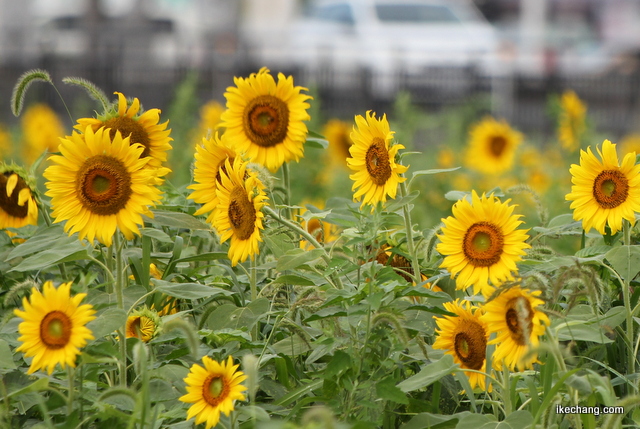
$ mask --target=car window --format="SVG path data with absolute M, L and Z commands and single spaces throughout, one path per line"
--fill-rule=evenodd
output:
M 446 6 L 440 5 L 404 4 L 377 4 L 375 7 L 377 16 L 380 21 L 387 22 L 424 23 L 456 23 L 461 22 L 452 10 Z
M 355 22 L 350 4 L 343 3 L 318 6 L 313 7 L 310 11 L 309 16 L 316 19 L 338 22 L 345 24 L 353 25 Z

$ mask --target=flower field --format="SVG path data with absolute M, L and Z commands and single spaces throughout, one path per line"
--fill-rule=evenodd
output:
M 390 112 L 357 111 L 352 118 L 324 118 L 312 91 L 296 85 L 292 77 L 264 69 L 230 81 L 222 103 L 213 100 L 194 109 L 189 89 L 179 92 L 169 114 L 145 105 L 132 93 L 109 96 L 86 80 L 66 77 L 62 82 L 84 89 L 96 112 L 69 113 L 70 127 L 45 104 L 24 104 L 30 85 L 58 85 L 45 70 L 27 71 L 16 84 L 11 104 L 21 123 L 12 129 L 0 124 L 0 425 L 5 428 L 461 428 L 615 428 L 640 426 L 638 362 L 640 310 L 640 235 L 635 226 L 640 207 L 639 137 L 602 136 L 589 120 L 588 106 L 570 89 L 549 101 L 556 136 L 524 135 L 505 120 L 489 116 L 482 100 L 427 115 L 401 94 Z

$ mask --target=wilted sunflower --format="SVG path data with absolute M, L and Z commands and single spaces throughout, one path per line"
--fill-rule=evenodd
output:
M 336 119 L 330 119 L 325 125 L 323 129 L 323 134 L 329 143 L 329 152 L 331 160 L 331 164 L 334 166 L 339 166 L 343 168 L 347 167 L 347 158 L 351 156 L 349 150 L 353 142 L 350 136 L 351 129 L 349 123 Z
M 282 73 L 278 74 L 277 84 L 268 69 L 263 67 L 257 74 L 253 73 L 247 78 L 234 77 L 235 87 L 228 87 L 225 94 L 227 110 L 222 114 L 220 126 L 226 128 L 225 132 L 236 147 L 238 152 L 243 153 L 253 162 L 263 165 L 274 173 L 282 164 L 291 160 L 299 160 L 303 155 L 307 131 L 305 121 L 311 119 L 306 110 L 310 107 L 307 102 L 311 97 L 300 92 L 307 89 L 293 85 L 293 76 L 285 77 Z
M 154 174 L 156 170 L 145 168 L 149 158 L 140 158 L 143 148 L 140 144 L 130 145 L 129 138 L 123 138 L 118 131 L 112 139 L 109 132 L 103 128 L 95 132 L 88 126 L 84 134 L 73 133 L 72 136 L 62 139 L 59 149 L 62 155 L 49 157 L 55 163 L 45 170 L 44 175 L 48 182 L 46 195 L 51 197 L 52 215 L 57 223 L 67 220 L 64 228 L 70 235 L 78 231 L 80 240 L 87 237 L 90 242 L 95 238 L 109 247 L 117 227 L 128 240 L 139 233 L 138 225 L 143 225 L 142 214 L 153 217 L 148 206 L 152 206 L 160 200 L 160 191 L 153 185 L 156 179 Z
M 19 228 L 26 225 L 36 225 L 38 218 L 38 207 L 33 192 L 35 185 L 24 169 L 15 165 L 0 164 L 0 229 L 11 228 Z
M 442 349 L 454 357 L 454 361 L 463 369 L 470 369 L 486 373 L 486 348 L 489 337 L 487 327 L 480 317 L 482 310 L 470 305 L 468 301 L 459 302 L 458 298 L 453 302 L 448 302 L 443 304 L 446 310 L 457 315 L 457 317 L 447 316 L 435 318 L 439 330 L 436 330 L 437 337 L 433 345 L 433 349 Z M 485 375 L 474 372 L 464 371 L 468 378 L 472 388 L 479 386 L 482 390 L 486 390 Z
M 525 230 L 516 229 L 523 222 L 518 219 L 522 216 L 512 214 L 516 206 L 509 205 L 510 199 L 503 203 L 493 195 L 480 197 L 472 190 L 472 203 L 464 198 L 453 205 L 452 212 L 453 216 L 443 219 L 442 235 L 437 235 L 440 240 L 436 248 L 445 257 L 440 267 L 446 268 L 456 280 L 456 289 L 464 289 L 473 286 L 474 294 L 482 292 L 484 296 L 490 295 L 495 287 L 504 281 L 513 279 L 512 272 L 517 271 L 516 263 L 530 246 L 526 241 L 528 237 Z
M 38 103 L 30 106 L 24 112 L 21 122 L 24 142 L 22 146 L 23 150 L 23 158 L 27 163 L 32 164 L 46 150 L 50 152 L 56 152 L 59 144 L 59 138 L 65 135 L 65 130 L 57 114 L 47 105 L 42 103 Z
M 544 332 L 545 328 L 542 323 L 549 325 L 550 321 L 546 314 L 536 308 L 544 303 L 539 297 L 540 291 L 530 291 L 516 286 L 503 292 L 497 297 L 483 306 L 484 312 L 480 319 L 486 324 L 490 333 L 497 332 L 497 337 L 488 343 L 497 345 L 493 355 L 493 367 L 501 371 L 503 362 L 513 371 L 516 367 L 520 370 L 531 368 L 533 363 L 537 362 L 537 356 L 533 354 L 526 356 L 531 348 L 539 346 L 539 338 Z
M 126 336 L 128 338 L 139 338 L 142 342 L 147 342 L 156 336 L 159 331 L 160 321 L 157 311 L 146 308 L 132 312 L 127 319 L 125 326 Z
M 228 254 L 233 266 L 244 261 L 249 257 L 253 259 L 255 255 L 259 253 L 259 244 L 262 240 L 259 230 L 264 229 L 263 224 L 264 214 L 260 211 L 267 203 L 268 198 L 264 191 L 264 186 L 254 173 L 246 174 L 247 163 L 242 161 L 240 157 L 236 157 L 232 166 L 228 158 L 225 162 L 225 168 L 220 170 L 221 181 L 216 189 L 217 196 L 219 201 L 213 213 L 212 224 L 220 236 L 221 242 L 231 239 Z
M 570 193 L 566 195 L 565 199 L 572 202 L 570 208 L 574 210 L 573 215 L 574 220 L 582 220 L 583 228 L 588 232 L 592 227 L 605 235 L 605 226 L 609 226 L 612 235 L 622 229 L 622 220 L 626 219 L 633 224 L 635 220 L 635 212 L 640 212 L 640 165 L 635 164 L 636 156 L 635 152 L 626 154 L 620 166 L 615 145 L 606 139 L 602 146 L 602 151 L 597 148 L 601 161 L 593 154 L 590 147 L 585 151 L 581 149 L 580 165 L 573 164 L 570 169 L 573 185 Z
M 558 119 L 558 137 L 561 144 L 564 148 L 572 152 L 576 150 L 580 145 L 581 138 L 584 133 L 586 128 L 585 121 L 587 108 L 574 91 L 569 90 L 564 92 L 560 100 L 560 106 L 561 110 Z
M 233 360 L 230 355 L 228 360 L 220 363 L 204 355 L 203 360 L 204 368 L 197 364 L 192 365 L 189 374 L 185 379 L 187 394 L 180 397 L 180 401 L 194 404 L 188 409 L 187 420 L 195 417 L 195 425 L 206 422 L 206 429 L 216 426 L 220 418 L 220 413 L 224 413 L 227 417 L 234 408 L 234 400 L 246 400 L 243 392 L 248 389 L 240 383 L 247 378 L 242 371 L 237 371 L 238 365 L 233 365 Z
M 400 177 L 409 167 L 396 163 L 395 159 L 399 150 L 405 147 L 400 144 L 390 145 L 394 132 L 390 130 L 389 124 L 384 114 L 381 119 L 377 119 L 374 112 L 367 111 L 366 118 L 360 115 L 355 116 L 356 127 L 354 127 L 350 137 L 354 143 L 349 149 L 351 157 L 347 159 L 347 165 L 356 172 L 350 175 L 350 179 L 354 181 L 352 191 L 358 190 L 353 194 L 354 201 L 362 199 L 362 206 L 369 204 L 373 207 L 380 202 L 385 202 L 388 197 L 395 198 L 399 184 L 405 181 L 406 177 Z
M 196 146 L 194 174 L 194 179 L 195 183 L 186 188 L 194 190 L 187 198 L 204 205 L 193 214 L 200 215 L 206 213 L 210 213 L 206 222 L 213 223 L 213 211 L 217 206 L 219 201 L 216 192 L 216 190 L 221 182 L 221 171 L 225 172 L 225 163 L 227 159 L 233 165 L 235 159 L 238 155 L 233 147 L 229 142 L 227 135 L 223 134 L 221 138 L 217 132 L 209 138 L 203 138 L 202 145 Z
M 115 108 L 96 118 L 82 118 L 77 120 L 78 124 L 74 127 L 83 134 L 89 125 L 94 132 L 102 127 L 110 129 L 111 139 L 115 137 L 116 131 L 120 131 L 124 138 L 130 137 L 129 142 L 132 146 L 137 143 L 144 147 L 139 157 L 150 157 L 148 167 L 159 169 L 155 176 L 162 177 L 171 171 L 162 165 L 167 159 L 167 151 L 173 149 L 170 143 L 173 139 L 170 136 L 171 129 L 167 129 L 168 121 L 160 124 L 160 110 L 155 108 L 139 114 L 141 106 L 138 98 L 134 98 L 129 106 L 123 93 L 115 92 L 118 97 L 117 112 Z
M 30 374 L 45 367 L 50 375 L 53 371 L 56 365 L 75 367 L 75 360 L 81 348 L 94 338 L 90 330 L 85 325 L 95 318 L 95 311 L 90 304 L 79 304 L 87 294 L 81 293 L 71 298 L 70 294 L 71 282 L 61 284 L 56 290 L 51 281 L 44 282 L 42 293 L 34 287 L 31 292 L 30 299 L 23 298 L 24 311 L 16 309 L 14 314 L 24 320 L 18 325 L 18 332 L 22 335 L 17 339 L 23 344 L 15 350 L 24 352 L 25 357 L 34 357 L 27 373 Z
M 471 127 L 469 134 L 469 145 L 466 154 L 466 165 L 472 169 L 487 174 L 499 174 L 511 169 L 514 161 L 516 150 L 523 138 L 522 134 L 511 128 L 507 122 L 503 120 L 499 121 L 491 117 L 487 117 Z

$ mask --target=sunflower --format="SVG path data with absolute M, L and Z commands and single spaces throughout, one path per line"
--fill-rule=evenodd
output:
M 437 157 L 437 164 L 438 168 L 444 168 L 442 169 L 451 168 L 455 165 L 456 159 L 455 152 L 449 147 L 441 147 L 438 152 Z
M 301 221 L 301 226 L 310 234 L 315 238 L 318 243 L 323 245 L 327 243 L 331 243 L 339 238 L 336 228 L 336 225 L 323 221 L 317 218 L 312 218 L 307 221 L 303 219 Z M 307 250 L 314 248 L 309 242 L 304 239 L 300 241 L 300 248 Z M 320 201 L 315 201 L 310 203 L 320 210 L 324 209 L 324 203 Z M 300 208 L 298 216 L 302 217 L 308 210 L 305 208 Z
M 587 108 L 574 91 L 569 90 L 564 92 L 560 100 L 560 113 L 558 119 L 558 138 L 562 146 L 566 149 L 572 152 L 580 146 L 581 137 L 584 133 L 586 128 L 585 121 Z
M 474 293 L 482 292 L 486 297 L 492 293 L 493 287 L 513 278 L 511 273 L 517 270 L 516 262 L 520 261 L 522 256 L 530 245 L 525 242 L 528 237 L 525 230 L 516 229 L 523 222 L 519 220 L 520 215 L 512 215 L 515 205 L 509 205 L 510 199 L 503 203 L 491 195 L 479 197 L 476 192 L 472 190 L 472 202 L 464 198 L 453 205 L 452 212 L 453 216 L 443 219 L 442 235 L 437 235 L 440 240 L 436 248 L 445 257 L 440 267 L 446 268 L 456 280 L 456 289 L 465 289 L 473 285 Z
M 491 117 L 487 117 L 471 127 L 469 134 L 469 145 L 466 154 L 466 165 L 472 169 L 487 174 L 499 174 L 511 169 L 513 165 L 516 150 L 523 138 L 522 134 L 511 128 L 507 122 L 503 120 L 499 121 Z
M 382 265 L 391 266 L 397 274 L 404 278 L 407 282 L 415 284 L 413 276 L 414 271 L 409 260 L 401 254 L 392 252 L 390 246 L 385 244 L 379 251 L 376 257 L 376 261 Z M 421 279 L 426 280 L 425 276 L 421 274 Z
M 23 343 L 15 350 L 24 352 L 25 357 L 34 357 L 27 373 L 30 374 L 42 368 L 46 368 L 50 375 L 58 363 L 64 368 L 66 364 L 75 368 L 75 359 L 88 340 L 94 339 L 90 330 L 85 325 L 95 318 L 95 311 L 90 304 L 79 305 L 87 294 L 81 293 L 71 298 L 70 294 L 71 282 L 61 284 L 56 290 L 51 281 L 44 282 L 42 293 L 34 287 L 31 292 L 30 299 L 23 298 L 24 311 L 16 309 L 13 314 L 24 320 L 18 325 L 18 332 L 22 335 L 17 340 Z
M 0 124 L 0 159 L 7 159 L 12 151 L 13 147 L 12 137 L 10 131 L 2 124 Z
M 346 167 L 346 160 L 350 155 L 350 148 L 353 142 L 350 136 L 350 125 L 346 122 L 336 119 L 330 119 L 325 125 L 323 129 L 323 134 L 329 143 L 329 152 L 331 160 L 331 164 L 339 166 L 343 168 Z
M 225 109 L 224 106 L 217 101 L 211 100 L 203 105 L 200 110 L 200 119 L 195 136 L 198 145 L 202 138 L 209 138 L 218 127 L 221 120 L 221 116 Z
M 401 176 L 409 167 L 396 163 L 395 157 L 399 150 L 405 147 L 400 144 L 390 145 L 394 132 L 390 130 L 385 114 L 381 119 L 377 119 L 372 111 L 367 111 L 366 118 L 358 115 L 354 118 L 358 128 L 354 127 L 350 137 L 354 143 L 349 149 L 351 157 L 347 159 L 347 165 L 356 172 L 350 175 L 350 179 L 354 181 L 352 191 L 358 190 L 353 194 L 354 202 L 362 198 L 362 206 L 369 204 L 373 207 L 379 202 L 385 202 L 388 197 L 395 198 L 399 183 L 405 182 L 406 178 Z
M 623 153 L 627 153 L 631 152 L 640 153 L 640 133 L 632 133 L 628 134 L 624 137 L 620 143 L 620 147 Z
M 26 225 L 36 225 L 38 218 L 38 207 L 34 194 L 35 184 L 23 168 L 14 165 L 0 164 L 0 229 L 11 228 L 19 228 Z
M 139 158 L 144 148 L 140 145 L 130 145 L 129 137 L 123 138 L 118 131 L 112 139 L 109 131 L 102 128 L 95 132 L 88 126 L 84 134 L 75 133 L 61 140 L 59 149 L 62 155 L 49 157 L 55 163 L 45 170 L 44 175 L 48 182 L 46 195 L 51 197 L 52 215 L 57 223 L 67 220 L 64 228 L 70 235 L 78 231 L 80 240 L 86 237 L 92 242 L 95 238 L 109 247 L 117 227 L 128 240 L 139 233 L 138 225 L 143 225 L 142 214 L 153 217 L 148 207 L 160 201 L 160 191 L 152 184 L 156 183 L 155 169 L 144 168 L 150 158 Z
M 238 365 L 233 365 L 233 358 L 229 355 L 228 361 L 219 363 L 205 355 L 202 360 L 205 368 L 197 364 L 192 365 L 189 373 L 185 379 L 187 394 L 180 397 L 179 400 L 186 403 L 192 403 L 187 414 L 187 420 L 196 417 L 195 425 L 206 422 L 206 429 L 216 426 L 220 418 L 220 413 L 224 413 L 227 417 L 234 408 L 234 400 L 246 400 L 243 392 L 248 389 L 241 384 L 246 378 L 243 372 L 237 371 Z
M 59 142 L 59 138 L 65 135 L 65 130 L 57 114 L 47 105 L 42 103 L 38 103 L 30 106 L 24 113 L 21 122 L 24 143 L 23 144 L 23 158 L 27 163 L 31 164 L 46 150 L 50 152 L 56 152 Z
M 144 147 L 139 157 L 150 157 L 148 167 L 159 169 L 156 175 L 159 177 L 164 176 L 171 171 L 161 164 L 167 161 L 167 151 L 173 149 L 170 143 L 173 139 L 170 136 L 171 129 L 167 129 L 168 121 L 160 124 L 160 109 L 150 109 L 139 115 L 141 107 L 138 98 L 134 98 L 130 106 L 122 93 L 115 92 L 118 97 L 117 112 L 115 107 L 104 115 L 98 116 L 98 118 L 80 118 L 75 128 L 80 132 L 85 132 L 88 126 L 95 132 L 102 127 L 110 129 L 111 139 L 115 138 L 116 131 L 120 131 L 123 137 L 130 137 L 129 142 L 132 146 L 137 143 Z
M 498 344 L 493 354 L 493 365 L 496 370 L 502 370 L 503 361 L 512 371 L 517 367 L 520 371 L 531 367 L 533 363 L 537 362 L 537 356 L 533 354 L 528 355 L 530 349 L 539 346 L 539 338 L 544 332 L 545 328 L 542 323 L 549 325 L 550 321 L 546 314 L 536 308 L 544 303 L 539 297 L 541 291 L 530 291 L 516 286 L 503 292 L 496 298 L 484 305 L 484 314 L 481 319 L 487 326 L 490 333 L 496 332 L 497 336 L 488 344 Z
M 633 224 L 635 220 L 635 212 L 640 212 L 640 165 L 635 164 L 636 156 L 635 152 L 626 154 L 620 166 L 615 145 L 606 139 L 601 149 L 596 149 L 602 161 L 598 160 L 589 147 L 586 152 L 581 149 L 580 165 L 573 164 L 570 169 L 573 185 L 570 193 L 566 195 L 565 199 L 572 202 L 570 208 L 574 210 L 573 215 L 574 220 L 582 220 L 583 228 L 588 232 L 592 227 L 604 235 L 607 224 L 613 234 L 622 229 L 622 220 L 626 219 Z
M 259 253 L 259 244 L 262 240 L 259 230 L 264 229 L 263 224 L 264 214 L 260 211 L 267 203 L 267 197 L 264 191 L 264 186 L 254 173 L 246 174 L 247 163 L 242 161 L 240 157 L 236 157 L 232 166 L 228 158 L 225 162 L 225 168 L 220 170 L 221 181 L 216 189 L 218 203 L 213 213 L 212 224 L 220 236 L 221 242 L 231 239 L 228 255 L 232 262 L 233 266 Z
M 486 373 L 486 348 L 489 337 L 487 327 L 480 317 L 482 310 L 470 305 L 468 301 L 460 302 L 458 298 L 453 302 L 448 302 L 443 304 L 446 310 L 457 315 L 457 317 L 447 316 L 436 318 L 436 323 L 439 330 L 436 330 L 437 337 L 433 345 L 433 349 L 441 349 L 454 357 L 454 361 L 463 369 L 470 369 Z M 468 378 L 472 388 L 479 386 L 482 390 L 486 390 L 485 375 L 474 372 L 464 371 Z
M 203 144 L 196 147 L 194 175 L 194 180 L 196 183 L 186 187 L 194 191 L 187 197 L 199 203 L 204 205 L 193 214 L 200 215 L 206 213 L 210 213 L 207 219 L 209 223 L 213 223 L 213 213 L 219 202 L 216 191 L 221 182 L 221 172 L 225 172 L 225 163 L 227 159 L 233 166 L 235 158 L 239 156 L 230 144 L 226 132 L 221 138 L 217 132 L 212 137 L 202 139 Z
M 139 338 L 142 342 L 147 342 L 156 336 L 159 332 L 160 321 L 158 313 L 154 310 L 149 309 L 145 307 L 143 309 L 134 311 L 127 319 L 125 326 L 126 336 L 128 338 Z
M 293 76 L 285 77 L 282 73 L 278 74 L 277 84 L 267 68 L 263 67 L 256 73 L 251 74 L 248 78 L 234 77 L 235 87 L 228 87 L 225 94 L 227 110 L 221 115 L 221 126 L 226 128 L 225 132 L 237 147 L 238 152 L 246 154 L 251 161 L 263 165 L 274 173 L 282 164 L 291 160 L 298 160 L 303 156 L 304 144 L 308 130 L 304 122 L 310 119 L 307 110 L 310 106 L 306 101 L 313 97 L 300 92 L 307 89 L 293 85 Z

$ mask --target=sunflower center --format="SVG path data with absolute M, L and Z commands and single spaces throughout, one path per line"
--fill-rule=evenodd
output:
M 215 375 L 209 375 L 205 380 L 203 384 L 202 393 L 203 398 L 208 404 L 212 406 L 216 406 L 228 396 L 229 392 L 229 386 L 221 376 Z
M 243 117 L 243 124 L 245 133 L 252 142 L 262 147 L 271 147 L 281 143 L 286 139 L 289 122 L 289 109 L 286 103 L 280 99 L 272 95 L 261 95 L 251 100 L 244 109 Z
M 0 209 L 2 210 L 10 216 L 17 218 L 26 218 L 28 214 L 28 204 L 19 205 L 19 195 L 21 190 L 28 187 L 25 181 L 17 174 L 18 179 L 17 183 L 10 196 L 7 195 L 6 189 L 7 181 L 14 173 L 10 171 L 0 175 Z
M 144 149 L 140 157 L 142 158 L 150 155 L 150 139 L 149 135 L 143 126 L 137 121 L 131 118 L 117 116 L 106 121 L 102 124 L 106 128 L 110 128 L 110 135 L 112 139 L 115 137 L 116 131 L 120 131 L 123 138 L 130 137 L 130 144 L 132 145 L 138 143 L 144 146 Z
M 463 364 L 465 368 L 480 370 L 485 360 L 487 343 L 485 330 L 479 323 L 467 320 L 459 326 L 460 331 L 455 334 L 454 341 L 454 350 L 456 355 Z
M 373 140 L 367 151 L 365 158 L 366 167 L 370 177 L 374 184 L 381 186 L 385 185 L 388 179 L 391 177 L 392 171 L 389 158 L 389 154 L 384 142 L 381 138 L 377 137 L 373 139 Z
M 250 238 L 254 231 L 255 227 L 255 223 L 257 218 L 255 208 L 251 201 L 249 199 L 245 190 L 242 186 L 237 186 L 231 191 L 228 211 L 228 215 L 236 237 L 241 240 L 246 240 Z
M 58 310 L 47 313 L 40 324 L 40 337 L 43 343 L 50 349 L 59 349 L 65 347 L 68 343 L 71 336 L 72 324 L 70 318 L 64 313 Z
M 463 252 L 469 262 L 476 267 L 486 267 L 491 266 L 498 262 L 503 252 L 504 244 L 504 237 L 498 226 L 488 222 L 482 221 L 474 224 L 468 228 L 463 240 Z
M 525 297 L 517 297 L 509 300 L 506 306 L 507 310 L 505 319 L 508 328 L 511 334 L 511 338 L 519 345 L 527 345 L 527 338 L 532 331 L 533 327 L 533 311 L 529 302 Z
M 95 155 L 85 161 L 78 171 L 76 178 L 76 188 L 79 199 L 85 208 L 96 214 L 105 216 L 115 214 L 125 207 L 131 195 L 131 177 L 125 165 L 119 160 L 110 156 L 102 155 Z
M 603 208 L 611 209 L 619 206 L 627 200 L 629 189 L 629 184 L 628 180 L 624 174 L 617 170 L 604 170 L 595 178 L 593 186 L 593 195 L 599 205 Z
M 502 136 L 494 136 L 491 140 L 489 150 L 490 148 L 490 151 L 494 157 L 500 157 L 502 154 L 507 144 L 507 143 L 506 139 Z
M 224 159 L 220 162 L 220 163 L 217 170 L 216 177 L 216 183 L 222 183 L 221 174 L 221 172 L 228 176 L 225 163 L 226 159 L 228 159 L 230 163 L 230 165 L 233 165 L 234 161 L 235 158 L 229 157 Z

